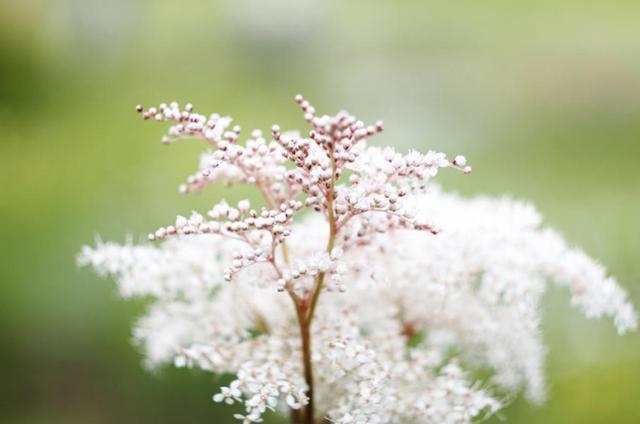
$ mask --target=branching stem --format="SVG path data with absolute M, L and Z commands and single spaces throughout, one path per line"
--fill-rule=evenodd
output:
M 325 276 L 325 272 L 319 273 L 309 302 L 300 306 L 302 314 L 298 315 L 300 326 L 302 342 L 303 360 L 304 374 L 308 389 L 307 393 L 308 401 L 303 414 L 303 424 L 315 424 L 314 411 L 314 392 L 313 379 L 312 356 L 311 326 L 318 300 L 323 287 Z M 335 244 L 337 229 L 333 205 L 334 201 L 335 187 L 337 179 L 336 165 L 333 155 L 333 148 L 331 148 L 329 153 L 331 157 L 332 169 L 332 175 L 330 183 L 326 193 L 326 205 L 328 214 L 329 232 L 329 236 L 326 248 L 327 253 L 331 254 Z

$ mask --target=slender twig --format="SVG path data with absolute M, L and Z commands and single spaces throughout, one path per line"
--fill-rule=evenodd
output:
M 304 424 L 314 424 L 314 390 L 313 383 L 312 352 L 311 325 L 316 307 L 323 285 L 326 272 L 321 272 L 318 275 L 310 301 L 304 315 L 299 317 L 300 326 L 302 342 L 304 374 L 308 389 L 307 393 L 308 401 L 304 413 Z M 327 253 L 331 253 L 334 247 L 337 229 L 333 206 L 336 181 L 337 180 L 335 159 L 333 157 L 333 145 L 329 151 L 331 159 L 332 169 L 332 175 L 330 183 L 326 193 L 326 204 L 328 216 L 329 230 L 329 236 L 326 248 Z

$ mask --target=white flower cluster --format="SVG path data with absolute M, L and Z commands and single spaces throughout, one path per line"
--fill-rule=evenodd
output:
M 170 362 L 179 367 L 196 367 L 216 373 L 233 373 L 237 378 L 213 396 L 214 402 L 243 403 L 246 412 L 234 416 L 245 423 L 260 422 L 268 409 L 289 414 L 293 423 L 465 423 L 494 413 L 504 406 L 503 394 L 523 390 L 533 402 L 545 399 L 544 348 L 540 332 L 540 302 L 550 282 L 569 287 L 573 303 L 589 317 L 611 317 L 620 334 L 636 328 L 636 314 L 623 289 L 593 259 L 566 244 L 557 233 L 541 226 L 541 218 L 531 205 L 506 198 L 463 198 L 426 183 L 442 168 L 451 167 L 470 173 L 465 157 L 457 156 L 451 161 L 438 152 L 400 154 L 389 148 L 368 147 L 366 139 L 383 130 L 381 122 L 369 127 L 344 111 L 334 116 L 316 116 L 314 108 L 299 95 L 296 99 L 312 129 L 305 138 L 273 128 L 270 142 L 257 130 L 244 145 L 238 144 L 240 127 L 229 130 L 230 118 L 195 114 L 190 104 L 182 110 L 174 103 L 140 111 L 146 119 L 174 122 L 164 142 L 186 137 L 204 140 L 213 150 L 204 154 L 199 170 L 181 190 L 186 192 L 200 189 L 217 180 L 254 184 L 264 197 L 265 206 L 253 209 L 247 200 L 233 207 L 222 201 L 204 217 L 196 212 L 148 235 L 158 245 L 99 243 L 82 249 L 78 263 L 91 266 L 101 275 L 116 278 L 121 296 L 152 298 L 147 314 L 138 321 L 134 333 L 151 368 Z M 473 381 L 469 372 L 488 368 L 494 373 L 485 381 Z

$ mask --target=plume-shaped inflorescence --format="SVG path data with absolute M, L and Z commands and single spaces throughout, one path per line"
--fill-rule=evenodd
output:
M 149 234 L 151 243 L 120 245 L 100 242 L 81 251 L 78 263 L 91 266 L 101 275 L 116 279 L 121 296 L 151 298 L 148 312 L 137 322 L 133 334 L 145 352 L 147 365 L 154 368 L 166 363 L 237 375 L 235 380 L 212 397 L 216 402 L 243 403 L 245 412 L 234 416 L 246 423 L 259 422 L 265 410 L 288 412 L 295 423 L 465 423 L 497 412 L 510 394 L 522 391 L 535 403 L 545 398 L 544 365 L 545 350 L 540 333 L 540 302 L 550 282 L 569 287 L 573 303 L 589 317 L 610 317 L 620 333 L 636 328 L 636 314 L 621 286 L 582 251 L 569 247 L 557 233 L 541 226 L 541 218 L 531 204 L 506 198 L 465 198 L 443 192 L 429 180 L 443 167 L 472 172 L 462 155 L 450 160 L 441 152 L 398 152 L 391 148 L 370 147 L 367 140 L 383 130 L 382 122 L 367 126 L 346 112 L 320 117 L 305 99 L 296 97 L 311 130 L 304 136 L 274 126 L 268 137 L 256 129 L 244 143 L 240 143 L 240 128 L 228 117 L 195 113 L 191 105 L 163 104 L 156 108 L 137 107 L 144 118 L 172 123 L 163 143 L 187 139 L 201 139 L 209 148 L 201 157 L 199 168 L 180 188 L 183 193 L 198 191 L 215 182 L 251 184 L 263 195 L 260 207 L 244 200 L 233 206 L 221 201 L 205 214 L 195 212 Z M 478 369 L 494 371 L 488 379 L 476 382 L 469 374 Z

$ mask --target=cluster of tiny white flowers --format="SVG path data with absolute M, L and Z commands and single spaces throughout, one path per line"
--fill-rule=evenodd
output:
M 342 256 L 342 249 L 338 248 L 334 248 L 331 253 L 321 251 L 309 254 L 303 259 L 298 259 L 294 260 L 290 268 L 284 269 L 280 277 L 276 282 L 279 291 L 283 291 L 288 287 L 292 287 L 295 292 L 303 295 L 311 290 L 313 281 L 320 273 L 326 273 L 330 274 L 331 280 L 331 284 L 326 286 L 325 289 L 344 291 L 343 276 L 347 271 L 346 264 L 338 259 Z
M 472 170 L 462 155 L 450 160 L 438 152 L 400 154 L 391 148 L 369 147 L 366 140 L 382 131 L 383 124 L 366 125 L 345 111 L 332 116 L 318 116 L 306 99 L 295 97 L 311 128 L 306 137 L 273 126 L 269 141 L 256 129 L 244 144 L 240 143 L 241 129 L 227 117 L 194 113 L 192 105 L 163 104 L 156 108 L 137 108 L 144 118 L 173 123 L 163 143 L 189 138 L 203 140 L 211 150 L 203 154 L 198 171 L 179 189 L 184 192 L 198 191 L 215 182 L 252 184 L 264 198 L 264 205 L 254 208 L 247 199 L 234 206 L 219 201 L 205 216 L 195 212 L 149 234 L 149 242 L 140 245 L 97 242 L 96 247 L 83 247 L 78 263 L 93 267 L 100 275 L 116 278 L 121 296 L 152 298 L 148 311 L 136 324 L 133 335 L 144 351 L 149 368 L 171 363 L 178 367 L 195 367 L 218 374 L 233 373 L 236 378 L 212 397 L 215 402 L 243 404 L 245 412 L 233 416 L 244 423 L 261 422 L 265 411 L 288 412 L 294 423 L 311 423 L 315 418 L 341 424 L 412 422 L 429 423 L 464 423 L 496 413 L 505 403 L 494 393 L 517 393 L 522 389 L 533 402 L 545 399 L 544 348 L 540 332 L 540 302 L 550 282 L 570 288 L 573 303 L 589 317 L 611 317 L 620 334 L 636 328 L 636 312 L 616 280 L 582 251 L 569 247 L 557 233 L 541 226 L 541 217 L 530 204 L 506 198 L 465 198 L 443 192 L 429 180 L 442 168 L 452 167 L 468 174 Z M 477 369 L 492 369 L 492 375 L 484 381 L 473 380 L 469 374 Z

